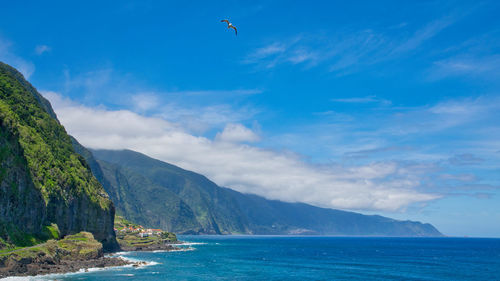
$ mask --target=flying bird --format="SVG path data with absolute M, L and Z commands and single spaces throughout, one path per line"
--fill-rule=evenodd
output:
M 223 20 L 221 20 L 221 22 L 225 22 L 229 25 L 226 27 L 234 29 L 235 30 L 235 34 L 237 37 L 237 28 L 228 21 L 230 20 L 225 19 Z

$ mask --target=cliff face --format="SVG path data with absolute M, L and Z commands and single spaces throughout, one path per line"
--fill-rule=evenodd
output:
M 16 236 L 16 233 L 40 233 L 44 222 L 46 218 L 46 207 L 41 192 L 35 187 L 31 178 L 26 160 L 22 155 L 22 148 L 18 141 L 18 137 L 11 132 L 2 121 L 0 127 L 0 239 L 5 238 L 10 231 L 10 236 Z M 28 241 L 12 241 L 18 244 Z M 12 237 L 13 239 L 22 240 L 22 237 Z
M 74 152 L 70 138 L 61 124 L 57 120 L 49 102 L 45 99 L 13 68 L 0 62 L 0 215 L 0 244 L 30 245 L 43 238 L 43 227 L 52 223 L 57 223 L 62 236 L 83 231 L 91 232 L 107 249 L 117 246 L 113 230 L 114 207 L 101 185 L 92 174 L 89 167 L 82 156 Z

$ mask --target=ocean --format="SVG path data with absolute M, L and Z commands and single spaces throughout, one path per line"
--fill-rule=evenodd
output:
M 275 236 L 180 236 L 181 240 L 190 242 L 183 251 L 173 252 L 123 252 L 117 254 L 130 259 L 148 261 L 149 265 L 137 268 L 121 267 L 77 273 L 36 277 L 28 280 L 196 280 L 380 280 L 500 280 L 500 239 L 474 238 L 409 238 L 313 237 L 307 236 L 297 237 Z M 13 280 L 22 280 L 17 278 L 9 278 Z

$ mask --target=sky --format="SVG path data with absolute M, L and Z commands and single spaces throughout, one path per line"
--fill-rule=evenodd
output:
M 228 1 L 154 1 L 4 1 L 0 21 L 0 60 L 17 68 L 50 101 L 65 129 L 87 147 L 98 149 L 130 149 L 202 174 L 221 186 L 289 202 L 304 202 L 317 206 L 433 223 L 443 234 L 453 236 L 500 237 L 500 20 L 500 3 L 495 1 Z M 238 35 L 223 22 L 227 18 L 238 28 Z

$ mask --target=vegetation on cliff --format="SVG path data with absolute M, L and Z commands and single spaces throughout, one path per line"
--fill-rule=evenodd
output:
M 9 259 L 19 261 L 22 259 L 30 259 L 34 260 L 41 256 L 50 257 L 56 260 L 66 259 L 69 260 L 85 260 L 93 258 L 97 258 L 103 255 L 103 248 L 101 243 L 94 239 L 93 235 L 88 232 L 82 232 L 72 235 L 68 235 L 62 239 L 58 240 L 52 239 L 44 243 L 35 246 L 27 247 L 10 251 L 6 251 L 0 252 L 0 265 L 6 265 Z
M 89 167 L 82 156 L 74 152 L 71 140 L 64 128 L 58 121 L 48 101 L 41 96 L 14 68 L 0 62 L 0 240 L 0 248 L 16 245 L 25 246 L 39 242 L 48 237 L 44 233 L 44 228 L 52 223 L 56 223 L 62 236 L 85 230 L 91 232 L 108 247 L 116 246 L 113 230 L 114 207 L 98 180 L 93 176 Z

